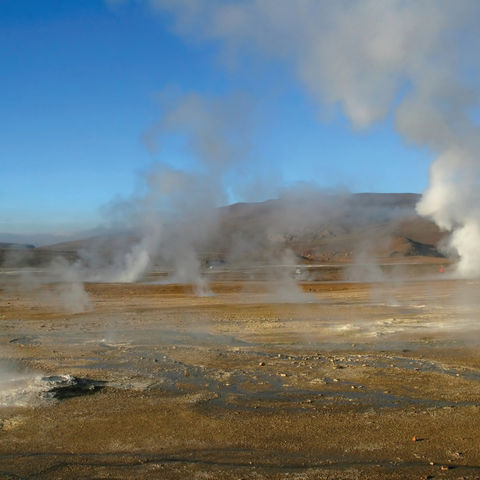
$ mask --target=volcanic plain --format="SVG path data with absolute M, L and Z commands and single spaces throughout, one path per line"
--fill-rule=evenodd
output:
M 341 479 L 480 478 L 480 365 L 478 316 L 480 309 L 479 282 L 452 279 L 432 259 L 432 264 L 409 265 L 410 276 L 378 283 L 314 280 L 311 271 L 296 292 L 284 293 L 292 287 L 255 279 L 246 272 L 210 272 L 210 290 L 199 297 L 190 286 L 147 283 L 121 284 L 85 284 L 91 303 L 83 313 L 69 313 L 51 305 L 59 286 L 48 283 L 29 290 L 19 288 L 14 273 L 4 271 L 1 278 L 0 335 L 2 369 L 0 401 L 0 479 L 128 478 L 137 479 Z

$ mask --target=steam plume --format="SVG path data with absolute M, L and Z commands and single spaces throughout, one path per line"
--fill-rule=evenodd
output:
M 163 118 L 145 134 L 145 142 L 150 149 L 157 150 L 157 140 L 162 141 L 166 134 L 184 135 L 189 150 L 194 156 L 194 164 L 183 170 L 172 168 L 167 159 L 153 167 L 145 176 L 142 188 L 133 198 L 115 202 L 106 209 L 111 220 L 112 235 L 91 243 L 81 253 L 81 258 L 73 267 L 83 279 L 94 281 L 111 281 L 130 282 L 139 279 L 152 264 L 157 261 L 172 267 L 174 274 L 173 281 L 195 284 L 200 292 L 206 288 L 205 281 L 201 276 L 197 249 L 214 233 L 217 223 L 218 212 L 216 207 L 226 202 L 225 176 L 233 170 L 248 154 L 247 129 L 248 103 L 243 97 L 209 98 L 193 94 L 182 95 L 169 89 L 159 95 Z
M 153 8 L 170 10 L 175 16 L 175 30 L 181 35 L 196 39 L 219 41 L 223 47 L 224 57 L 231 65 L 239 60 L 238 51 L 249 52 L 279 59 L 292 66 L 298 78 L 313 98 L 321 105 L 339 105 L 351 121 L 354 128 L 365 128 L 393 114 L 398 131 L 409 141 L 430 149 L 438 157 L 432 164 L 430 185 L 418 207 L 419 213 L 432 218 L 441 228 L 453 231 L 449 245 L 460 255 L 459 273 L 466 276 L 477 275 L 480 270 L 480 257 L 477 252 L 480 237 L 478 185 L 479 181 L 478 126 L 471 117 L 478 104 L 480 58 L 477 53 L 480 42 L 479 28 L 480 4 L 475 0 L 456 1 L 452 0 L 304 0 L 297 2 L 286 0 L 241 0 L 236 2 L 189 0 L 149 0 Z

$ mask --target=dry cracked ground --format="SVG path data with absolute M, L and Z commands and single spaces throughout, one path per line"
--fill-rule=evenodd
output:
M 380 284 L 328 282 L 302 283 L 302 292 L 285 292 L 285 285 L 244 280 L 213 282 L 209 296 L 196 296 L 189 287 L 152 284 L 86 284 L 91 306 L 83 314 L 61 311 L 62 286 L 50 284 L 28 289 L 21 288 L 13 275 L 1 276 L 0 317 L 0 427 L 0 478 L 5 479 L 305 479 L 480 479 L 480 365 L 478 316 L 480 311 L 479 282 L 454 280 L 438 275 Z

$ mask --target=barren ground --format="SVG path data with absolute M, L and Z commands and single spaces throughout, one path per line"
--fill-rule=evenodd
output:
M 53 284 L 27 291 L 15 288 L 15 281 L 2 276 L 0 301 L 0 358 L 19 379 L 71 375 L 76 377 L 75 384 L 23 398 L 23 404 L 4 398 L 0 411 L 0 479 L 114 478 L 131 479 L 443 479 L 480 479 L 480 363 L 478 319 L 480 309 L 479 282 L 449 280 L 438 274 L 432 278 L 410 276 L 407 282 L 367 283 L 312 282 L 301 284 L 307 296 L 280 303 L 282 296 L 268 283 L 243 280 L 226 280 L 212 283 L 213 296 L 197 297 L 188 287 L 141 284 L 87 284 L 92 310 L 71 315 L 51 307 Z

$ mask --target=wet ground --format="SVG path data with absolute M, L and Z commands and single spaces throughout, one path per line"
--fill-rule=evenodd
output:
M 303 282 L 301 291 L 290 284 L 241 280 L 214 282 L 208 296 L 195 296 L 190 287 L 147 284 L 86 284 L 91 306 L 85 313 L 67 313 L 64 301 L 53 301 L 62 292 L 53 284 L 26 290 L 18 288 L 12 278 L 2 278 L 0 305 L 0 478 L 15 479 L 85 478 L 180 479 L 339 479 L 480 478 L 480 421 L 479 282 L 450 280 L 445 277 L 378 283 Z

